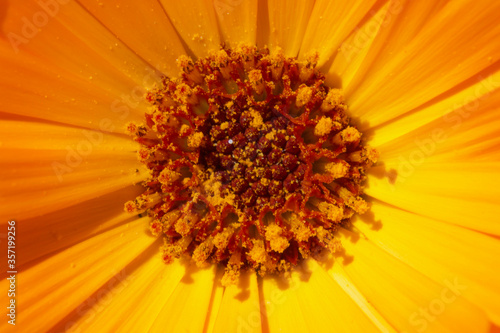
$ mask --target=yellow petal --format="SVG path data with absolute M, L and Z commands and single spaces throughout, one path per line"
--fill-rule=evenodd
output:
M 436 283 L 392 256 L 361 236 L 345 230 L 339 232 L 345 251 L 342 267 L 348 276 L 371 304 L 399 331 L 456 332 L 487 332 L 489 325 L 488 319 L 483 311 L 466 300 L 463 282 L 459 280 L 459 276 L 451 274 L 447 276 L 446 280 Z
M 391 16 L 397 9 L 397 5 L 393 1 L 389 1 L 376 10 L 371 10 L 368 18 L 361 23 L 342 43 L 334 60 L 326 75 L 326 83 L 330 86 L 342 87 L 345 89 L 350 86 L 354 77 L 359 74 L 359 71 L 365 64 L 367 56 L 373 51 L 371 47 L 378 34 L 379 30 L 384 28 Z
M 218 310 L 217 316 L 214 328 L 214 332 L 262 332 L 261 305 L 259 297 L 259 291 L 257 283 L 257 277 L 255 272 L 243 272 L 238 285 L 233 285 L 225 288 L 221 304 Z
M 132 273 L 124 270 L 125 266 L 151 245 L 155 239 L 145 234 L 145 219 L 138 219 L 91 238 L 81 243 L 64 250 L 17 274 L 18 283 L 16 296 L 18 304 L 22 304 L 22 315 L 18 315 L 16 323 L 26 331 L 47 331 L 56 323 L 61 320 L 73 310 L 80 306 L 85 310 L 94 301 L 87 299 L 97 290 L 106 283 L 113 280 L 117 283 L 125 283 Z M 1 280 L 0 285 L 8 291 L 7 280 Z M 0 324 L 0 329 L 4 330 L 8 322 L 4 321 Z
M 52 331 L 61 332 L 68 330 L 75 332 L 79 331 L 86 332 L 98 331 L 109 332 L 139 332 L 148 330 L 161 309 L 183 277 L 185 273 L 186 268 L 177 261 L 169 265 L 163 265 L 158 254 L 158 243 L 155 243 L 124 269 L 126 273 L 125 278 L 120 279 L 123 274 L 115 281 L 111 280 L 104 284 L 101 288 L 69 314 L 65 319 L 61 321 L 54 327 Z M 141 304 L 139 312 L 137 304 Z
M 350 331 L 369 332 L 380 332 L 373 323 L 342 288 L 313 260 L 309 260 L 297 271 L 293 271 L 290 280 L 278 280 L 274 277 L 264 278 L 264 294 L 270 331 L 303 331 L 318 332 L 346 332 Z
M 499 162 L 481 163 L 468 163 L 452 164 L 448 162 L 440 163 L 424 163 L 417 165 L 412 165 L 409 161 L 401 160 L 398 170 L 398 175 L 394 182 L 386 178 L 378 178 L 372 175 L 369 179 L 369 187 L 364 192 L 384 202 L 420 215 L 449 223 L 492 234 L 500 235 L 500 226 L 498 222 L 498 216 L 500 209 L 498 201 L 499 195 L 500 177 L 498 176 Z M 375 167 L 371 172 L 376 173 L 380 167 Z
M 500 243 L 497 239 L 475 232 L 413 214 L 375 201 L 372 206 L 373 218 L 366 222 L 358 221 L 354 225 L 372 242 L 426 276 L 439 283 L 445 280 L 450 276 L 456 275 L 461 283 L 466 286 L 463 296 L 477 306 L 485 310 L 496 325 L 500 324 L 500 272 L 492 268 L 497 266 L 500 255 Z
M 343 75 L 342 80 L 343 86 L 348 95 L 355 91 L 365 76 L 374 73 L 384 67 L 399 52 L 420 33 L 422 27 L 429 23 L 440 11 L 446 3 L 445 1 L 437 2 L 398 0 L 391 0 L 387 2 L 387 10 L 385 14 L 378 12 L 376 14 L 370 11 L 371 16 L 369 21 L 374 23 L 368 23 L 353 32 L 353 35 L 348 38 L 354 42 L 350 43 L 346 40 L 341 46 L 338 57 L 344 57 L 348 62 L 366 53 L 362 62 L 359 67 L 346 70 L 346 75 L 353 78 L 345 81 Z M 377 24 L 381 24 L 381 29 L 377 29 Z
M 496 110 L 500 104 L 500 70 L 488 76 L 480 76 L 464 83 L 458 91 L 454 90 L 449 94 L 434 102 L 430 102 L 408 113 L 403 117 L 395 119 L 375 129 L 374 137 L 369 142 L 375 146 L 380 146 L 405 135 L 413 141 L 415 137 L 423 134 L 433 138 L 433 132 L 442 130 L 446 132 L 446 139 L 468 130 L 474 125 L 483 125 L 490 127 L 493 120 L 490 115 L 496 114 Z M 459 142 L 453 142 L 456 148 L 463 148 Z M 483 130 L 475 129 L 476 135 L 481 135 Z M 480 122 L 481 117 L 489 117 L 486 121 Z M 393 146 L 401 146 L 400 141 Z M 440 146 L 447 142 L 439 142 Z M 391 144 L 386 150 L 393 148 Z M 469 142 L 474 139 L 469 137 Z
M 263 294 L 266 313 L 267 323 L 269 327 L 269 332 L 293 332 L 294 330 L 298 332 L 306 332 L 311 329 L 306 321 L 305 314 L 302 312 L 296 290 L 300 287 L 304 287 L 307 282 L 301 281 L 299 272 L 292 272 L 290 280 L 282 277 L 267 277 L 263 278 L 262 283 Z
M 185 275 L 181 281 L 176 287 L 172 294 L 161 308 L 153 324 L 149 330 L 159 332 L 166 330 L 173 332 L 202 332 L 205 325 L 205 320 L 209 310 L 211 297 L 215 282 L 216 271 L 215 267 L 197 270 L 193 267 L 192 271 Z M 192 314 L 196 314 L 195 318 Z
M 226 270 L 222 266 L 218 266 L 216 272 L 215 279 L 216 283 L 214 283 L 213 289 L 208 311 L 205 320 L 204 331 L 211 333 L 216 332 L 214 329 L 218 316 L 219 310 L 222 304 L 222 301 L 225 289 L 221 284 L 217 282 L 221 280 Z
M 318 51 L 320 56 L 318 67 L 323 65 L 336 53 L 342 42 L 352 31 L 356 27 L 371 8 L 375 2 L 374 0 L 365 1 L 357 0 L 348 2 L 337 0 L 333 1 L 327 0 L 318 0 L 315 3 L 302 43 L 299 54 L 299 58 L 305 58 L 310 51 Z
M 351 298 L 363 312 L 373 323 L 381 332 L 396 332 L 395 330 L 389 323 L 374 307 L 358 289 L 355 284 L 351 281 L 345 272 L 340 264 L 333 264 L 332 268 L 326 268 L 331 277 L 336 281 L 339 285 Z

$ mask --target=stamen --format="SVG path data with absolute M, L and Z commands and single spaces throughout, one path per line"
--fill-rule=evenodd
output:
M 250 83 L 252 87 L 258 95 L 262 94 L 264 90 L 264 83 L 261 71 L 259 70 L 251 70 L 248 75 Z
M 183 55 L 177 59 L 177 64 L 178 66 L 182 71 L 186 77 L 187 80 L 193 83 L 197 84 L 201 84 L 203 81 L 200 71 L 196 68 L 194 63 L 190 57 Z
M 342 128 L 342 127 L 341 123 L 335 122 L 330 118 L 322 116 L 316 125 L 314 129 L 314 134 L 317 136 L 323 136 L 327 135 L 333 130 L 338 130 Z
M 323 102 L 321 106 L 321 111 L 326 112 L 330 111 L 336 107 L 345 110 L 346 107 L 345 107 L 343 95 L 342 91 L 339 89 L 331 89 L 328 93 Z
M 271 55 L 270 57 L 270 61 L 272 77 L 273 80 L 277 81 L 282 78 L 283 66 L 285 62 L 285 57 L 281 48 L 277 47 L 275 50 Z
M 300 67 L 300 79 L 302 82 L 306 82 L 310 79 L 313 74 L 315 70 L 315 68 L 319 59 L 319 55 L 318 52 L 313 52 L 306 56 L 306 60 L 305 61 Z

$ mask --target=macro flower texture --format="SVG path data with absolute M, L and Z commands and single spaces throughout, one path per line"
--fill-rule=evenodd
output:
M 0 322 L 1 332 L 443 332 L 500 332 L 500 7 L 500 2 L 491 0 L 418 1 L 402 0 L 306 0 L 302 1 L 174 0 L 2 0 L 0 7 L 0 160 L 1 166 L 0 237 L 2 252 L 0 292 L 4 314 Z

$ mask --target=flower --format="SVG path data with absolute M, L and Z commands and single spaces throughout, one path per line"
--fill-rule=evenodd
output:
M 290 331 L 489 332 L 500 327 L 500 230 L 498 222 L 500 188 L 498 143 L 500 94 L 498 2 L 483 0 L 442 1 L 438 3 L 396 0 L 339 3 L 325 0 L 296 2 L 223 0 L 207 1 L 142 1 L 132 5 L 114 1 L 43 0 L 39 1 L 3 1 L 0 7 L 2 26 L 0 78 L 2 170 L 1 234 L 15 224 L 15 237 L 7 243 L 15 257 L 12 270 L 0 284 L 10 308 L 0 324 L 3 332 L 14 323 L 22 331 L 81 332 L 85 331 L 260 332 Z M 153 86 L 160 73 L 177 76 L 175 60 L 185 53 L 198 59 L 223 44 L 234 46 L 241 42 L 283 49 L 284 54 L 304 59 L 313 51 L 319 51 L 318 65 L 330 86 L 342 86 L 351 117 L 380 154 L 380 163 L 371 169 L 366 193 L 372 209 L 337 234 L 345 251 L 319 261 L 308 260 L 288 277 L 258 277 L 253 273 L 243 274 L 237 285 L 222 287 L 219 282 L 224 271 L 215 267 L 200 269 L 179 261 L 163 266 L 157 252 L 161 244 L 148 232 L 149 217 L 124 213 L 122 204 L 142 193 L 141 186 L 134 186 L 148 177 L 137 157 L 139 146 L 124 134 L 127 123 L 141 123 L 148 106 L 143 94 Z

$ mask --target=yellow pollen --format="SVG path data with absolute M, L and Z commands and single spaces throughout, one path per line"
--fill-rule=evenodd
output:
M 335 107 L 340 107 L 343 109 L 345 109 L 343 94 L 342 90 L 338 89 L 331 89 L 328 93 L 323 102 L 321 106 L 321 110 L 324 112 L 327 112 L 331 110 Z
M 345 188 L 341 188 L 338 192 L 339 196 L 345 201 L 346 205 L 353 209 L 355 211 L 359 214 L 364 214 L 368 209 L 369 208 L 367 202 L 365 201 L 361 198 L 354 195 L 348 190 Z
M 260 129 L 264 124 L 263 119 L 260 113 L 255 110 L 256 109 L 251 108 L 249 111 L 252 118 L 250 125 L 251 126 L 255 128 Z
M 318 209 L 327 216 L 328 219 L 334 222 L 340 221 L 343 217 L 343 210 L 342 208 L 327 202 L 322 202 L 318 205 Z
M 296 106 L 300 108 L 301 107 L 305 105 L 310 101 L 313 94 L 313 90 L 312 88 L 305 85 L 301 85 L 298 89 L 297 93 L 296 102 Z
M 258 95 L 262 94 L 264 90 L 264 85 L 263 81 L 262 72 L 259 70 L 251 70 L 248 74 L 249 81 L 255 91 Z
M 181 136 L 184 136 L 189 131 L 190 127 L 188 125 L 184 124 L 181 127 L 179 132 Z
M 283 66 L 285 61 L 285 57 L 281 48 L 277 47 L 273 52 L 270 57 L 271 69 L 272 76 L 274 80 L 277 80 L 281 78 L 283 70 Z
M 197 84 L 202 84 L 203 80 L 199 71 L 195 66 L 193 60 L 189 57 L 185 55 L 181 55 L 176 61 L 177 62 L 177 66 L 182 70 L 190 81 Z
M 206 194 L 207 200 L 214 206 L 220 209 L 222 209 L 224 205 L 228 204 L 230 205 L 234 204 L 235 194 L 233 193 L 223 193 L 221 190 L 222 183 L 216 179 L 214 174 L 212 172 L 209 178 L 204 182 L 202 184 L 203 193 Z
M 163 169 L 158 178 L 158 181 L 163 184 L 171 186 L 169 185 L 171 185 L 181 177 L 181 174 L 175 171 L 173 171 L 167 168 L 166 168 L 164 169 Z
M 185 55 L 181 55 L 176 61 L 178 66 L 183 72 L 187 74 L 191 73 L 194 69 L 194 64 L 191 58 Z
M 195 249 L 193 253 L 193 259 L 198 267 L 203 267 L 208 263 L 206 262 L 210 255 L 214 247 L 213 241 L 212 237 L 209 237 Z
M 190 212 L 186 212 L 175 224 L 175 229 L 180 235 L 184 236 L 188 235 L 195 224 L 198 221 L 199 217 L 196 213 Z
M 322 227 L 317 228 L 317 235 L 320 242 L 324 243 L 331 253 L 335 253 L 341 250 L 342 248 L 341 242 L 339 240 L 335 239 L 331 232 L 329 232 Z
M 230 238 L 234 231 L 234 227 L 226 227 L 223 232 L 218 233 L 214 238 L 213 242 L 215 246 L 219 249 L 224 249 L 226 248 Z
M 198 100 L 197 96 L 193 93 L 193 90 L 186 84 L 182 83 L 177 86 L 177 88 L 175 92 L 175 96 L 177 100 L 184 104 L 196 104 Z
M 350 126 L 340 132 L 333 138 L 332 142 L 336 144 L 341 145 L 346 143 L 350 143 L 358 141 L 361 137 L 361 133 L 355 128 Z
M 284 237 L 282 235 L 282 230 L 278 225 L 274 224 L 270 224 L 266 229 L 265 237 L 270 243 L 271 249 L 276 252 L 281 253 L 287 248 L 288 248 L 289 244 L 288 240 Z
M 254 55 L 256 51 L 256 47 L 252 45 L 245 44 L 241 44 L 236 48 L 236 52 L 239 53 L 244 65 L 245 70 L 250 70 L 254 64 Z
M 311 52 L 306 56 L 306 60 L 304 61 L 300 67 L 300 78 L 302 82 L 305 82 L 309 80 L 314 72 L 314 70 L 316 66 L 319 59 L 319 53 L 317 52 Z
M 200 132 L 195 132 L 188 137 L 188 146 L 192 148 L 198 148 L 201 144 L 203 140 L 204 135 Z
M 326 164 L 325 168 L 325 172 L 330 175 L 335 179 L 345 177 L 349 170 L 349 164 L 343 161 L 342 162 L 334 163 L 330 163 Z
M 296 236 L 297 241 L 301 242 L 305 242 L 306 241 L 315 234 L 312 230 L 305 225 L 303 220 L 296 214 L 292 214 L 292 215 L 289 220 L 289 222 L 291 225 L 291 230 Z
M 215 53 L 214 58 L 215 62 L 215 66 L 218 67 L 224 79 L 229 80 L 231 77 L 231 69 L 229 56 L 225 50 L 220 50 Z
M 258 264 L 262 264 L 266 262 L 267 258 L 267 254 L 266 250 L 264 246 L 264 242 L 261 240 L 253 240 L 253 245 L 252 249 L 248 253 L 251 260 Z
M 267 139 L 271 141 L 275 139 L 276 137 L 276 132 L 275 130 L 271 130 L 271 132 L 270 132 L 265 135 L 266 139 Z
M 235 285 L 238 280 L 240 273 L 240 269 L 242 265 L 241 256 L 242 255 L 238 252 L 234 252 L 236 253 L 233 253 L 229 261 L 224 275 L 221 280 L 221 284 L 224 286 Z
M 340 128 L 341 126 L 339 123 L 335 122 L 330 118 L 323 116 L 316 125 L 314 129 L 314 134 L 317 136 L 321 136 L 328 135 L 332 130 Z

